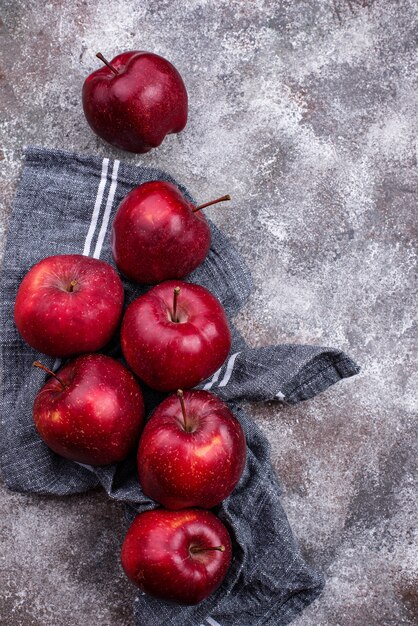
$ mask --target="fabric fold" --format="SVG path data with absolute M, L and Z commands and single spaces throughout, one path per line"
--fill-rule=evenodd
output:
M 340 350 L 309 345 L 286 344 L 257 348 L 251 348 L 245 345 L 235 343 L 236 352 L 232 351 L 230 355 L 218 372 L 198 387 L 212 391 L 227 401 L 245 400 L 250 401 L 268 401 L 275 400 L 292 404 L 311 398 L 340 380 L 357 374 L 360 370 L 354 361 Z

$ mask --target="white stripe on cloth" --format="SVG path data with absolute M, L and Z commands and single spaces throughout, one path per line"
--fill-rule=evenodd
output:
M 84 256 L 88 256 L 90 252 L 91 243 L 96 229 L 101 206 L 107 180 L 107 175 L 109 162 L 109 158 L 104 158 L 102 164 L 101 178 L 98 188 L 95 204 L 89 228 L 86 238 L 83 253 Z M 112 173 L 112 182 L 110 187 L 101 229 L 99 235 L 99 239 L 102 231 L 106 213 L 109 203 L 109 198 L 112 194 L 110 205 L 110 208 L 113 203 L 113 199 L 116 187 L 116 183 L 114 179 L 114 174 L 117 175 L 119 161 L 115 161 Z M 91 472 L 94 472 L 94 468 L 90 465 L 80 463 L 75 461 L 75 463 Z M 56 359 L 54 366 L 54 372 L 55 370 L 55 364 L 58 368 L 62 360 Z M 100 244 L 99 255 L 101 250 L 102 244 Z M 113 194 L 112 191 L 112 185 L 114 185 Z M 106 226 L 107 229 L 107 223 L 109 218 L 107 217 Z M 115 171 L 116 162 L 118 164 Z M 97 248 L 97 243 L 96 245 L 95 253 Z
M 111 184 L 104 213 L 100 230 L 94 251 L 93 258 L 99 259 L 106 234 L 111 211 L 114 199 L 116 189 L 117 185 L 117 178 L 120 161 L 115 159 L 114 163 L 111 178 Z
M 56 372 L 61 365 L 62 361 L 60 358 L 56 358 L 54 363 L 52 367 L 52 371 L 55 372 Z
M 94 467 L 90 465 L 84 464 L 80 462 L 74 461 L 76 464 L 94 473 L 95 471 Z
M 86 237 L 83 251 L 83 255 L 87 256 L 90 254 L 90 250 L 91 244 L 97 224 L 99 215 L 104 193 L 107 180 L 107 175 L 109 162 L 109 158 L 104 158 L 102 162 L 102 166 L 101 177 L 99 184 L 92 216 L 88 232 Z
M 221 626 L 221 624 L 212 618 L 211 617 L 207 617 L 206 620 L 210 625 L 211 626 Z
M 222 387 L 226 386 L 229 381 L 231 377 L 234 365 L 236 358 L 240 353 L 238 352 L 231 356 L 228 362 L 228 363 L 224 377 L 220 383 L 219 383 L 218 387 Z
M 215 372 L 210 382 L 206 384 L 203 388 L 203 390 L 208 390 L 218 381 L 220 374 L 222 370 L 222 367 Z

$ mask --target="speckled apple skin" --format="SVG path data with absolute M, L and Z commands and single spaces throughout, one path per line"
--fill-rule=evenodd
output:
M 110 63 L 117 70 L 118 75 L 105 65 L 88 76 L 83 85 L 82 94 L 83 109 L 87 120 L 94 132 L 107 142 L 119 148 L 136 153 L 145 153 L 161 144 L 166 135 L 182 131 L 187 123 L 188 99 L 186 88 L 180 74 L 170 62 L 157 54 L 143 51 L 129 51 L 118 55 Z
M 198 604 L 216 590 L 222 582 L 230 566 L 232 555 L 231 539 L 225 527 L 215 515 L 208 511 L 190 509 L 177 512 L 158 509 L 140 514 L 136 517 L 127 534 L 122 547 L 121 558 L 123 569 L 132 582 L 145 592 L 155 597 L 187 605 Z M 189 548 L 206 548 L 223 546 L 223 551 L 213 550 L 192 554 Z
M 226 404 L 215 395 L 205 391 L 184 391 L 184 400 L 186 415 L 186 424 L 183 416 L 179 398 L 174 394 L 165 399 L 155 410 L 145 427 L 140 442 L 137 459 L 139 479 L 144 493 L 167 508 L 174 510 L 191 507 L 212 508 L 230 495 L 238 482 L 244 469 L 246 457 L 246 440 L 241 426 Z
M 99 354 L 91 354 L 81 356 L 71 361 L 56 373 L 66 386 L 65 390 L 56 378 L 51 377 L 37 395 L 34 402 L 33 411 L 34 422 L 40 436 L 53 451 L 66 458 L 90 465 L 105 465 L 122 461 L 137 444 L 144 417 L 144 404 L 141 390 L 133 375 L 117 361 L 107 356 Z
M 116 271 L 106 262 L 81 255 L 58 255 L 45 258 L 30 269 L 19 286 L 15 303 L 14 314 L 16 326 L 25 341 L 32 347 L 45 354 L 56 357 L 70 357 L 78 354 L 97 351 L 109 342 L 116 330 L 121 316 L 124 298 L 123 285 Z M 76 282 L 73 291 L 67 291 L 72 280 Z
M 112 234 L 112 248 L 115 261 L 120 271 L 130 279 L 142 284 L 154 284 L 170 279 L 179 279 L 185 277 L 203 262 L 210 248 L 211 236 L 209 225 L 201 211 L 193 212 L 195 206 L 185 198 L 175 185 L 164 181 L 151 181 L 143 184 L 133 189 L 124 199 L 119 207 L 113 223 Z
M 231 344 L 231 336 L 225 312 L 219 301 L 206 289 L 198 285 L 173 280 L 162 283 L 153 288 L 130 304 L 122 321 L 121 334 L 121 346 L 125 357 L 131 369 L 151 388 L 161 391 L 169 391 L 192 388 L 215 372 L 225 360 L 229 352 Z M 180 294 L 178 298 L 178 322 L 173 322 L 171 316 L 173 309 L 173 293 L 176 286 L 180 287 Z

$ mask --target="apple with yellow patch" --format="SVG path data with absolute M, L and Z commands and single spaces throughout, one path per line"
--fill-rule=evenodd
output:
M 230 566 L 232 555 L 231 539 L 226 528 L 214 514 L 208 511 L 193 509 L 187 509 L 180 511 L 169 511 L 161 509 L 139 513 L 129 529 L 123 544 L 121 558 L 123 569 L 132 582 L 145 592 L 160 599 L 187 605 L 193 605 L 202 601 L 217 589 L 222 582 Z
M 239 480 L 244 469 L 246 457 L 246 446 L 245 435 L 239 422 L 225 403 L 213 394 L 205 391 L 180 391 L 170 396 L 157 407 L 144 429 L 140 442 L 137 459 L 139 479 L 144 493 L 168 509 L 174 510 L 192 507 L 211 508 L 218 504 L 232 492 Z

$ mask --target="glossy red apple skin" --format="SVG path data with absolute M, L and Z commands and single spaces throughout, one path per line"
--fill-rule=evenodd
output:
M 122 313 L 124 294 L 122 283 L 116 272 L 108 263 L 81 255 L 58 255 L 45 258 L 31 268 L 24 278 L 18 289 L 14 311 L 15 323 L 24 340 L 32 347 L 45 354 L 56 357 L 67 357 L 82 353 L 97 351 L 109 342 L 116 330 Z M 72 280 L 76 284 L 71 287 Z
M 141 284 L 154 284 L 170 279 L 179 279 L 185 277 L 203 262 L 210 248 L 211 234 L 209 226 L 201 211 L 192 212 L 196 207 L 186 199 L 175 185 L 164 181 L 151 181 L 143 184 L 133 189 L 124 199 L 119 207 L 113 223 L 112 234 L 112 248 L 114 258 L 119 270 L 128 278 Z
M 34 402 L 33 415 L 36 428 L 41 437 L 54 452 L 68 459 L 90 465 L 105 465 L 122 461 L 137 444 L 144 417 L 144 406 L 141 390 L 133 375 L 116 360 L 101 354 L 81 355 L 65 365 L 56 373 L 67 388 L 64 388 L 56 378 L 51 377 L 37 395 Z
M 143 591 L 157 598 L 188 605 L 198 604 L 216 590 L 222 582 L 230 566 L 232 555 L 231 539 L 225 527 L 215 515 L 208 511 L 190 509 L 176 512 L 159 509 L 138 514 L 127 533 L 122 547 L 121 560 L 124 571 L 131 581 Z M 212 548 L 223 547 L 223 551 L 215 550 L 193 553 L 193 549 Z
M 83 107 L 86 118 L 93 131 L 103 139 L 118 148 L 136 153 L 145 153 L 161 144 L 167 134 L 181 132 L 187 123 L 188 97 L 184 83 L 179 73 L 171 63 L 159 55 L 143 51 L 129 51 L 118 55 L 110 63 L 117 71 L 116 75 L 106 64 L 88 76 L 83 85 L 82 96 Z
M 226 404 L 215 395 L 205 391 L 185 391 L 184 398 L 186 421 L 183 416 L 179 398 L 175 395 L 169 396 L 158 406 L 145 426 L 138 449 L 138 469 L 139 479 L 144 493 L 168 509 L 175 510 L 191 507 L 212 508 L 229 496 L 238 482 L 244 469 L 246 457 L 246 440 L 241 426 Z
M 231 344 L 231 336 L 226 315 L 219 301 L 206 289 L 199 285 L 176 281 L 167 281 L 154 287 L 130 304 L 123 318 L 121 330 L 121 347 L 129 367 L 150 387 L 159 391 L 169 391 L 194 387 L 215 372 L 225 360 L 229 352 Z M 176 286 L 180 287 L 180 294 L 178 298 L 178 322 L 172 321 L 173 301 L 173 293 Z

